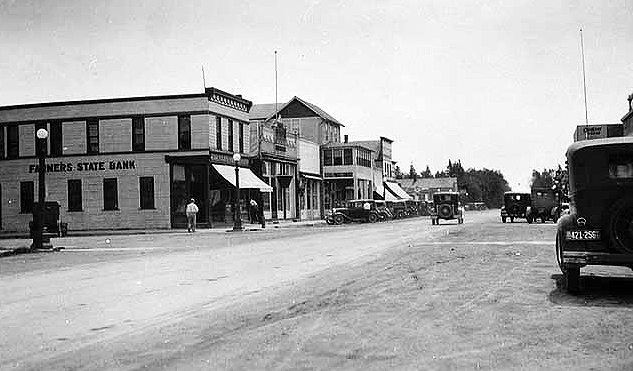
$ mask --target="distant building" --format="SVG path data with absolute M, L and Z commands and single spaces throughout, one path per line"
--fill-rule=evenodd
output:
M 623 124 L 594 124 L 590 125 L 578 125 L 574 134 L 574 142 L 585 140 L 589 140 L 596 139 L 622 136 L 624 127 Z
M 457 178 L 453 177 L 446 177 L 442 178 L 428 178 L 406 179 L 398 179 L 398 183 L 414 200 L 432 201 L 434 193 L 451 191 L 456 192 L 458 191 Z
M 633 135 L 633 94 L 630 94 L 627 99 L 628 101 L 628 111 L 627 113 L 621 120 L 623 124 L 623 135 L 628 136 Z

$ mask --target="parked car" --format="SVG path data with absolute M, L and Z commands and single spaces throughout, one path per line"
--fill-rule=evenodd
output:
M 354 200 L 348 201 L 346 207 L 334 208 L 330 214 L 326 218 L 326 222 L 329 224 L 341 224 L 349 222 L 377 222 L 380 218 L 379 213 L 377 210 L 375 200 L 371 199 L 360 199 L 358 200 Z
M 373 200 L 376 206 L 376 209 L 378 213 L 379 219 L 379 221 L 384 221 L 393 219 L 393 215 L 389 209 L 386 204 L 386 201 L 382 200 Z
M 459 202 L 459 193 L 455 192 L 438 192 L 433 195 L 434 209 L 431 214 L 432 225 L 438 225 L 440 219 L 450 220 L 453 219 L 457 219 L 459 224 L 463 224 L 463 217 L 464 211 Z
M 531 206 L 531 193 L 504 192 L 504 205 L 501 209 L 501 219 L 504 224 L 509 217 L 511 224 L 515 218 L 526 218 L 526 211 L 529 206 Z
M 566 154 L 569 171 L 570 212 L 561 216 L 557 223 L 556 246 L 557 262 L 564 276 L 564 286 L 569 293 L 579 292 L 580 268 L 589 265 L 600 265 L 623 266 L 633 268 L 633 137 L 616 137 L 576 142 L 570 146 Z
M 394 219 L 399 219 L 404 218 L 408 216 L 408 212 L 406 202 L 406 200 L 397 200 L 393 201 L 387 201 L 387 206 L 390 210 L 394 217 Z
M 553 220 L 555 223 L 558 218 L 559 210 L 560 206 L 553 189 L 545 187 L 533 187 L 531 191 L 531 205 L 526 210 L 526 217 L 528 224 L 540 219 L 543 224 L 548 220 Z

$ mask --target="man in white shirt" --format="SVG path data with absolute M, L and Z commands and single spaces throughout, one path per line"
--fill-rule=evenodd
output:
M 195 232 L 196 226 L 196 216 L 199 210 L 193 198 L 191 198 L 189 203 L 186 206 L 186 210 L 187 224 L 188 232 Z

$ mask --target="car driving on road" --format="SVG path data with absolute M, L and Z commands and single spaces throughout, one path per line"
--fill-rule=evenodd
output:
M 583 141 L 572 144 L 567 151 L 567 159 L 569 170 L 570 212 L 561 216 L 557 223 L 556 246 L 556 255 L 558 264 L 564 276 L 565 286 L 568 292 L 574 293 L 579 291 L 580 268 L 589 265 L 602 265 L 625 266 L 633 269 L 633 137 L 618 137 Z
M 511 224 L 515 218 L 526 218 L 526 210 L 531 204 L 531 197 L 530 193 L 504 192 L 504 205 L 501 209 L 501 219 L 504 224 L 509 217 Z
M 431 214 L 431 220 L 433 225 L 438 225 L 440 219 L 448 220 L 457 219 L 459 224 L 463 224 L 463 209 L 460 205 L 459 200 L 459 193 L 455 192 L 438 192 L 433 195 L 434 207 Z
M 380 220 L 379 212 L 376 207 L 376 202 L 372 199 L 359 199 L 357 200 L 352 200 L 348 201 L 346 207 L 336 208 L 332 209 L 332 211 L 326 218 L 326 222 L 329 224 L 337 224 L 337 225 L 349 222 L 376 222 Z

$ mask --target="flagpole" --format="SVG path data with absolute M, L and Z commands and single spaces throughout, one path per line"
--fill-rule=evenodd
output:
M 587 91 L 586 86 L 585 67 L 584 46 L 582 31 L 581 27 L 580 32 L 581 50 L 582 60 L 583 82 L 584 96 L 585 114 L 586 124 L 588 127 L 588 123 L 587 102 Z

